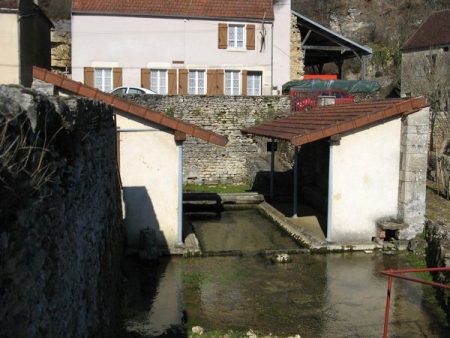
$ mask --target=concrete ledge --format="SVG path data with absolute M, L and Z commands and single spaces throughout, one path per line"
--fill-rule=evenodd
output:
M 265 202 L 261 203 L 256 207 L 291 235 L 295 239 L 303 245 L 309 249 L 319 247 L 326 245 L 326 243 L 314 236 L 304 229 L 298 226 L 291 221 L 279 211 L 269 204 Z

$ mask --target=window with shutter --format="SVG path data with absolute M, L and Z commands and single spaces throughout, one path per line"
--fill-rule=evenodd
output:
M 151 69 L 150 74 L 150 89 L 154 91 L 159 94 L 166 95 L 168 92 L 168 81 L 167 70 L 157 69 Z
M 260 72 L 247 72 L 247 79 L 246 84 L 247 88 L 246 91 L 246 95 L 253 96 L 260 96 L 261 94 L 261 85 L 262 73 Z
M 219 23 L 218 30 L 218 48 L 221 49 L 226 49 L 228 46 L 228 25 L 223 23 Z
M 186 69 L 180 69 L 179 72 L 179 80 L 178 78 L 179 86 L 179 92 L 177 93 L 184 95 L 188 94 L 188 70 Z
M 255 50 L 255 25 L 247 25 L 246 28 L 246 46 L 247 50 Z
M 86 86 L 94 87 L 94 68 L 92 67 L 85 67 L 84 70 L 84 84 L 88 85 Z
M 229 25 L 228 28 L 228 48 L 243 48 L 244 46 L 244 25 Z
M 122 68 L 113 68 L 113 88 L 116 88 L 122 86 Z
M 225 72 L 225 95 L 240 95 L 240 72 L 238 71 L 232 70 L 228 70 L 226 71 Z
M 223 95 L 224 70 L 217 70 L 211 69 L 213 70 L 207 70 L 206 77 L 207 75 L 206 86 L 206 94 L 209 95 Z
M 205 71 L 203 70 L 190 70 L 189 73 L 189 94 L 194 95 L 204 95 L 205 93 Z
M 112 87 L 113 83 L 112 68 L 95 68 L 94 73 L 94 87 L 102 91 L 107 92 L 111 91 L 113 89 Z
M 149 89 L 150 89 L 150 69 L 143 68 L 142 70 L 141 68 L 141 87 L 143 87 Z
M 178 94 L 177 85 L 177 70 L 175 69 L 169 69 L 168 72 L 168 94 L 170 95 L 174 95 Z

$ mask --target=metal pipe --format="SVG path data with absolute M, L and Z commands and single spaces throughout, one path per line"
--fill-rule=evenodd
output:
M 271 97 L 273 94 L 273 74 L 274 68 L 273 64 L 274 44 L 274 25 L 272 22 L 271 29 L 271 78 L 270 93 Z
M 293 214 L 292 218 L 297 218 L 297 209 L 298 205 L 297 198 L 298 192 L 297 194 L 298 184 L 298 146 L 295 146 L 294 163 L 294 169 L 293 198 Z
M 384 326 L 384 331 L 383 338 L 387 338 L 388 327 L 389 317 L 390 303 L 392 284 L 392 280 L 394 277 L 397 278 L 419 283 L 433 286 L 446 289 L 450 289 L 450 285 L 425 280 L 417 278 L 399 275 L 403 273 L 427 272 L 450 271 L 450 267 L 437 267 L 435 268 L 424 268 L 412 269 L 394 270 L 390 269 L 390 270 L 383 271 L 380 273 L 388 276 L 388 285 L 387 294 L 385 315 Z
M 273 201 L 274 199 L 274 162 L 275 144 L 275 140 L 276 139 L 272 138 L 271 149 L 271 163 L 270 182 L 270 200 Z
M 179 157 L 178 164 L 178 237 L 177 246 L 181 246 L 182 247 L 184 246 L 183 241 L 182 233 L 183 213 L 183 142 L 177 142 L 178 152 Z
M 329 158 L 328 181 L 328 194 L 327 198 L 328 202 L 327 209 L 327 230 L 326 239 L 327 243 L 332 241 L 332 235 L 331 237 L 332 229 L 332 210 L 333 205 L 332 201 L 333 191 L 333 162 L 334 160 L 333 141 L 330 140 L 329 153 Z
M 388 325 L 389 319 L 390 301 L 391 292 L 392 284 L 392 276 L 389 276 L 388 283 L 387 295 L 386 302 L 385 316 L 384 325 L 384 331 L 383 338 L 387 338 Z

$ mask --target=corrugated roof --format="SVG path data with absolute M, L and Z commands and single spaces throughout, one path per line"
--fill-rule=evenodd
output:
M 361 45 L 329 29 L 306 17 L 292 10 L 290 11 L 296 18 L 298 27 L 300 31 L 302 40 L 302 45 L 301 47 L 304 51 L 304 62 L 305 66 L 323 65 L 324 63 L 335 62 L 338 60 L 343 60 L 371 54 L 372 50 L 370 47 Z
M 225 136 L 222 136 L 213 132 L 182 121 L 178 119 L 169 117 L 162 113 L 154 111 L 101 91 L 97 89 L 69 79 L 41 68 L 33 67 L 33 77 L 54 85 L 77 95 L 99 100 L 111 105 L 120 110 L 132 115 L 168 128 L 172 130 L 181 132 L 189 135 L 217 145 L 223 146 L 227 144 L 228 140 Z
M 355 103 L 349 104 L 324 106 L 307 112 L 303 112 L 283 118 L 278 119 L 262 124 L 246 128 L 240 131 L 244 134 L 251 134 L 265 137 L 290 141 L 293 145 L 297 146 L 340 134 L 346 132 L 380 121 L 399 115 L 407 115 L 418 111 L 422 108 L 428 106 L 424 97 L 405 100 L 397 99 Z
M 246 0 L 174 0 L 114 0 L 74 0 L 72 9 L 73 13 L 111 14 L 138 15 L 169 17 L 198 18 L 222 18 L 262 20 L 264 18 L 270 21 L 274 19 L 273 5 L 271 0 L 254 0 L 250 1 Z
M 411 37 L 407 41 L 403 46 L 402 50 L 418 49 L 423 48 L 427 48 L 435 46 L 441 46 L 450 45 L 450 10 L 432 12 Z

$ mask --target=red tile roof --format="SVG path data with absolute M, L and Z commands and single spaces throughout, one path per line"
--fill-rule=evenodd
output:
M 72 93 L 94 99 L 100 100 L 115 107 L 116 108 L 129 114 L 157 124 L 168 128 L 172 130 L 181 132 L 214 144 L 222 146 L 226 145 L 229 139 L 213 132 L 182 121 L 181 120 L 169 117 L 162 113 L 154 111 L 109 94 L 75 81 L 66 78 L 62 76 L 37 67 L 33 67 L 33 77 L 54 85 Z
M 350 131 L 361 127 L 399 115 L 407 115 L 418 111 L 422 108 L 428 106 L 425 98 L 414 98 L 406 100 L 397 99 L 355 103 L 342 105 L 332 105 L 318 108 L 307 112 L 303 112 L 283 118 L 278 119 L 262 124 L 246 128 L 240 131 L 244 134 L 251 134 L 265 137 L 290 141 L 293 145 L 297 146 Z
M 403 46 L 402 50 L 416 49 L 450 45 L 450 10 L 445 10 L 431 13 L 428 18 L 424 21 L 418 29 L 407 41 Z
M 265 19 L 270 21 L 274 19 L 272 0 L 73 0 L 72 11 L 75 13 L 94 13 L 105 14 L 110 13 L 128 15 L 145 15 L 152 16 L 193 18 L 248 19 L 255 19 L 262 20 L 265 16 Z

